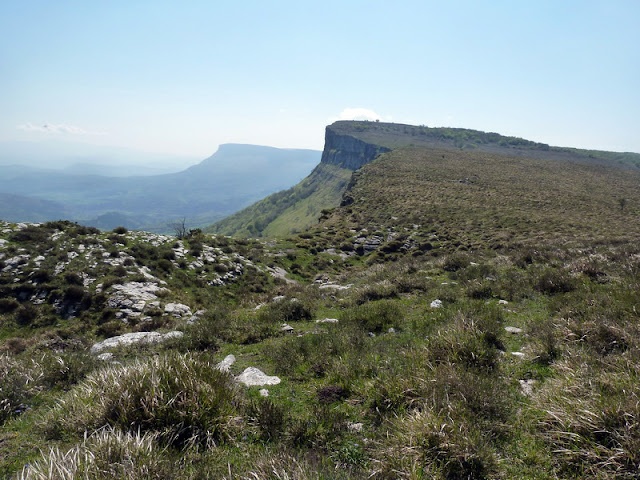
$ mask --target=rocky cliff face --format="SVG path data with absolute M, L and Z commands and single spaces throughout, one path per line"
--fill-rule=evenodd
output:
M 352 136 L 339 134 L 332 130 L 331 126 L 326 127 L 324 151 L 322 155 L 321 162 L 335 165 L 352 170 L 356 170 L 362 166 L 370 162 L 377 156 L 382 153 L 390 151 L 388 148 L 372 144 L 367 143 Z

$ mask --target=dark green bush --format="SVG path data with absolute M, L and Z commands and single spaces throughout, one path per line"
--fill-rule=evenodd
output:
M 551 295 L 570 292 L 576 289 L 577 283 L 575 279 L 567 271 L 558 269 L 548 268 L 538 275 L 538 276 L 534 282 L 534 288 L 538 291 L 545 294 Z
M 356 326 L 367 332 L 379 333 L 387 330 L 391 327 L 398 327 L 403 318 L 403 311 L 395 302 L 386 300 L 379 300 L 381 301 L 369 302 L 362 305 L 358 305 L 343 312 L 340 316 L 340 321 L 346 324 Z
M 30 304 L 24 304 L 19 307 L 15 312 L 15 319 L 18 324 L 24 326 L 29 324 L 33 322 L 37 318 L 38 314 L 38 309 L 34 305 Z
M 17 309 L 20 305 L 20 303 L 16 300 L 12 298 L 0 298 L 0 314 L 5 313 L 10 313 Z
M 123 226 L 118 226 L 111 231 L 116 234 L 124 234 L 128 232 L 128 229 Z

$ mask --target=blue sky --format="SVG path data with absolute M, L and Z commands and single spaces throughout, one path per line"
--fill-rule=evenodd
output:
M 286 147 L 322 149 L 325 125 L 339 118 L 379 118 L 384 121 L 481 129 L 557 145 L 640 152 L 640 1 L 626 1 L 515 1 L 276 1 L 59 1 L 3 0 L 0 5 L 0 140 L 37 140 L 49 138 L 204 158 L 215 151 L 219 143 L 238 142 Z

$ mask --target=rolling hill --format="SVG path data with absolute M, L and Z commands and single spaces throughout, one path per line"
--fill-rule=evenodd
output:
M 319 161 L 319 152 L 308 150 L 293 150 L 249 145 L 225 144 L 209 158 L 178 173 L 151 176 L 109 177 L 94 175 L 75 174 L 71 171 L 24 169 L 15 166 L 1 167 L 0 192 L 59 204 L 67 214 L 65 218 L 105 228 L 115 228 L 106 220 L 117 217 L 126 227 L 165 231 L 169 222 L 186 217 L 191 227 L 205 224 L 229 214 L 273 192 L 292 185 L 308 174 Z M 44 215 L 46 220 L 55 220 L 61 217 Z M 33 218 L 37 212 L 24 212 Z

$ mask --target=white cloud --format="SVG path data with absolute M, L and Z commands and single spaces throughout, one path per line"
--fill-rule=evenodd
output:
M 356 107 L 358 108 L 345 108 L 341 113 L 335 120 L 366 120 L 373 121 L 381 119 L 381 116 L 374 111 L 366 108 Z
M 42 125 L 34 125 L 30 122 L 25 123 L 27 124 L 18 125 L 17 129 L 29 132 L 38 132 L 54 134 L 86 135 L 103 135 L 106 133 L 100 132 L 90 132 L 77 126 L 62 124 L 45 123 Z

